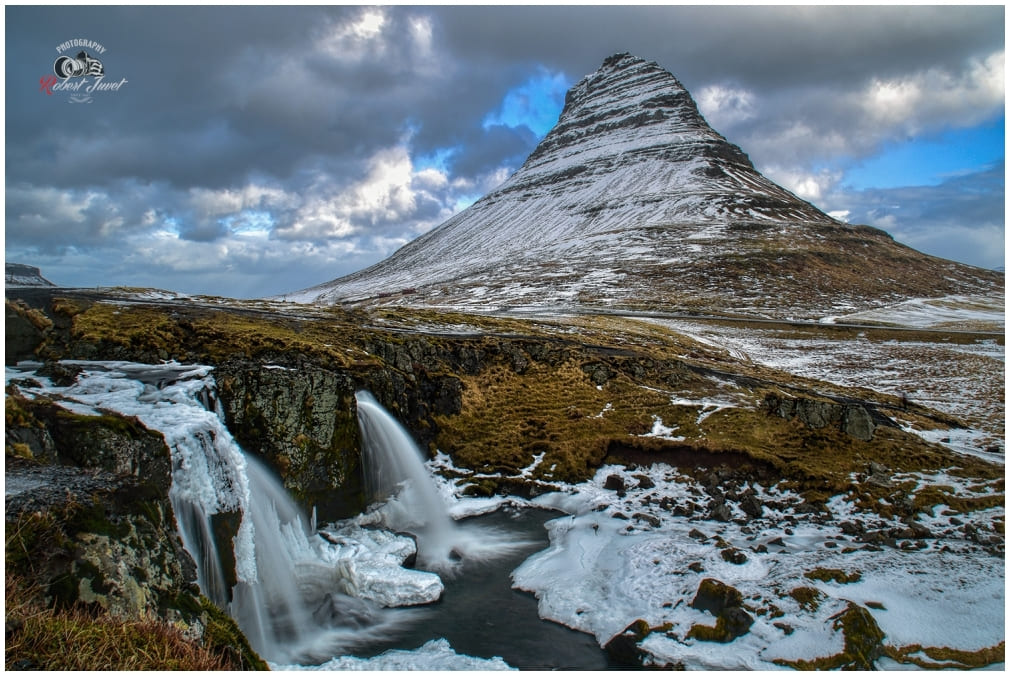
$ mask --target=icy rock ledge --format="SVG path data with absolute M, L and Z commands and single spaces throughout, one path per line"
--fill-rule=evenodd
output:
M 416 555 L 416 543 L 409 537 L 382 530 L 366 528 L 353 524 L 334 529 L 321 530 L 320 534 L 333 545 L 328 555 L 336 568 L 340 592 L 371 601 L 385 607 L 400 607 L 428 604 L 440 599 L 444 589 L 441 579 L 436 574 L 402 567 Z
M 348 656 L 340 656 L 318 666 L 307 667 L 299 665 L 270 665 L 275 670 L 357 671 L 362 670 L 393 671 L 476 671 L 513 670 L 501 657 L 487 659 L 457 654 L 446 639 L 440 638 L 429 641 L 416 650 L 391 650 L 372 658 L 360 658 Z

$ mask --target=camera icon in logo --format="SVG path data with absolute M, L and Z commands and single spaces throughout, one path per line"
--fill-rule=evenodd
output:
M 100 76 L 104 75 L 104 69 L 103 65 L 100 61 L 89 56 L 83 50 L 74 58 L 67 56 L 62 56 L 57 59 L 54 64 L 54 69 L 55 73 L 59 78 L 64 79 L 73 77 L 94 76 Z

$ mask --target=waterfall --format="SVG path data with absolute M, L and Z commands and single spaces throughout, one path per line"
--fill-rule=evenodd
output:
M 410 435 L 366 392 L 357 393 L 359 424 L 362 430 L 367 479 L 372 495 L 385 500 L 367 513 L 316 531 L 315 516 L 308 519 L 267 466 L 238 446 L 225 425 L 210 366 L 71 361 L 82 370 L 75 383 L 66 387 L 51 384 L 23 385 L 22 393 L 50 396 L 77 413 L 92 415 L 109 410 L 138 418 L 145 427 L 162 433 L 172 455 L 172 483 L 169 493 L 182 543 L 196 562 L 199 590 L 234 618 L 254 649 L 272 664 L 319 663 L 350 649 L 393 637 L 424 614 L 412 608 L 437 601 L 445 588 L 436 572 L 454 574 L 463 569 L 460 561 L 481 562 L 530 545 L 501 530 L 455 523 Z M 415 554 L 415 545 L 420 570 L 404 568 L 404 562 Z M 396 534 L 407 530 L 414 538 Z
M 162 432 L 173 456 L 172 484 L 169 493 L 183 545 L 196 562 L 198 583 L 202 593 L 231 614 L 258 654 L 277 664 L 330 658 L 341 647 L 355 644 L 377 632 L 388 632 L 394 618 L 371 601 L 351 597 L 341 591 L 350 585 L 341 576 L 338 553 L 333 546 L 310 530 L 310 522 L 269 469 L 238 446 L 223 422 L 210 367 L 167 364 L 156 366 L 123 362 L 72 362 L 85 368 L 75 384 L 67 388 L 48 388 L 59 393 L 64 403 L 85 414 L 107 409 L 138 418 L 148 428 Z
M 365 390 L 356 392 L 359 425 L 362 435 L 362 450 L 366 483 L 371 501 L 385 501 L 379 509 L 384 527 L 397 531 L 406 531 L 415 535 L 418 545 L 417 566 L 451 576 L 457 572 L 462 559 L 474 560 L 494 558 L 526 543 L 516 541 L 506 533 L 492 529 L 478 529 L 459 525 L 450 517 L 448 509 L 425 465 L 422 453 L 407 430 Z

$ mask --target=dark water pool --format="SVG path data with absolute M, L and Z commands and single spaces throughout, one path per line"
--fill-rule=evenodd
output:
M 512 589 L 510 573 L 532 554 L 547 547 L 549 543 L 543 523 L 561 515 L 557 512 L 537 509 L 504 510 L 468 519 L 464 523 L 508 530 L 531 545 L 490 561 L 473 562 L 463 561 L 461 573 L 452 578 L 443 576 L 445 590 L 441 600 L 417 612 L 417 620 L 399 631 L 396 636 L 353 651 L 357 657 L 370 657 L 391 649 L 409 650 L 417 648 L 433 638 L 446 638 L 457 653 L 485 658 L 500 657 L 513 667 L 535 670 L 569 669 L 584 670 L 606 669 L 611 666 L 606 653 L 598 646 L 595 637 L 539 618 L 534 595 Z

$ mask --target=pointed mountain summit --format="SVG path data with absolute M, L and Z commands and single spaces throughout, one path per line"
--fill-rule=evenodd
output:
M 447 307 L 531 306 L 552 309 L 579 306 L 812 318 L 894 303 L 910 298 L 1002 291 L 1002 277 L 980 269 L 934 258 L 897 244 L 883 230 L 841 223 L 759 174 L 746 155 L 707 124 L 687 90 L 668 70 L 628 54 L 617 54 L 571 88 L 558 121 L 518 171 L 479 201 L 370 268 L 290 296 L 306 303 L 362 302 Z

